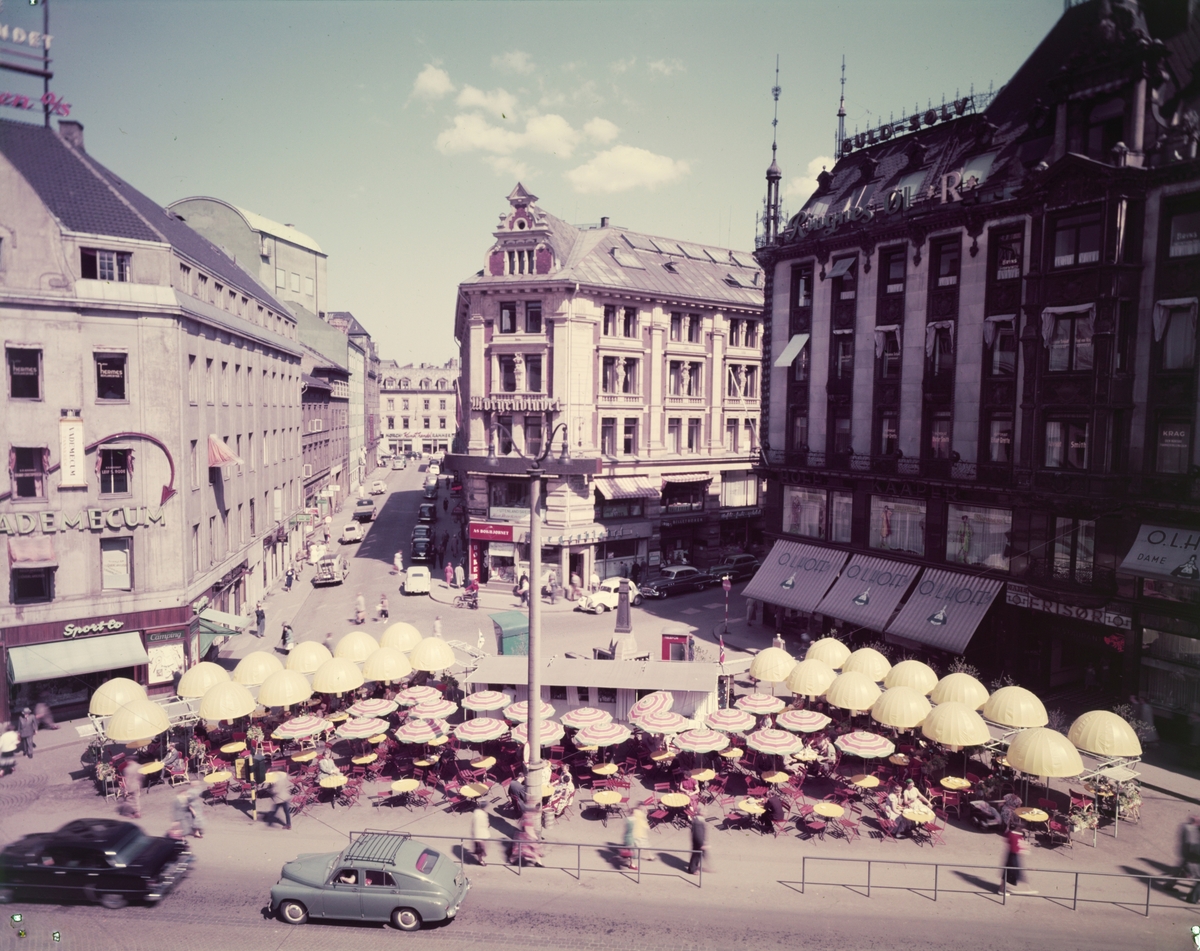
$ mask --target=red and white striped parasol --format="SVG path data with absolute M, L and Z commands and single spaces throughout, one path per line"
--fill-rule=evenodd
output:
M 782 698 L 760 693 L 754 693 L 737 698 L 735 704 L 737 708 L 755 715 L 765 715 L 774 713 L 783 709 L 786 704 Z
M 777 715 L 775 721 L 778 728 L 797 732 L 810 733 L 819 731 L 832 722 L 830 717 L 816 711 L 806 710 L 786 710 Z
M 565 736 L 565 729 L 561 723 L 553 720 L 545 720 L 540 724 L 541 728 L 539 733 L 540 745 L 546 746 L 559 741 Z M 521 723 L 513 728 L 512 736 L 515 741 L 522 744 L 528 742 L 528 723 Z
M 728 732 L 742 732 L 752 728 L 756 722 L 756 718 L 752 715 L 739 709 L 730 708 L 719 710 L 706 716 L 706 724 L 713 729 Z
M 509 695 L 497 690 L 485 690 L 474 692 L 463 699 L 462 706 L 468 710 L 482 712 L 501 710 L 513 702 L 513 698 Z
M 679 714 L 672 711 L 653 711 L 635 720 L 636 725 L 646 732 L 652 734 L 662 735 L 679 733 L 689 728 L 691 721 Z
M 408 687 L 401 691 L 396 698 L 401 706 L 412 706 L 423 701 L 440 698 L 442 694 L 436 688 L 426 685 Z
M 365 739 L 385 732 L 388 728 L 389 724 L 384 720 L 376 718 L 355 718 L 347 721 L 339 726 L 336 732 L 338 736 L 344 739 Z
M 799 752 L 803 745 L 799 738 L 787 731 L 773 728 L 766 728 L 755 732 L 748 735 L 746 741 L 748 747 L 759 752 L 768 754 L 783 755 Z
M 449 728 L 444 720 L 432 719 L 428 720 L 417 718 L 408 720 L 393 733 L 399 741 L 406 743 L 427 743 L 433 740 L 447 735 Z
M 457 711 L 458 705 L 451 701 L 439 697 L 423 701 L 411 707 L 409 711 L 410 716 L 425 719 L 444 719 Z
M 385 716 L 393 712 L 398 708 L 398 704 L 394 701 L 378 698 L 371 698 L 357 701 L 348 709 L 349 715 L 357 717 L 380 717 Z
M 454 734 L 460 741 L 470 744 L 481 743 L 499 739 L 509 732 L 509 725 L 500 719 L 483 716 L 468 720 L 454 728 Z
M 333 730 L 333 722 L 313 715 L 303 715 L 290 719 L 282 724 L 271 734 L 274 739 L 299 739 L 308 737 L 320 732 Z
M 529 714 L 529 708 L 528 701 L 520 701 L 510 705 L 504 709 L 504 716 L 512 722 L 524 722 L 528 720 Z M 556 712 L 553 706 L 545 701 L 540 701 L 540 712 L 543 719 L 553 718 Z
M 665 691 L 656 691 L 635 702 L 629 710 L 629 720 L 636 721 L 652 712 L 665 712 L 670 710 L 673 705 L 674 695 Z
M 591 746 L 604 747 L 618 745 L 629 739 L 632 735 L 631 731 L 623 725 L 613 722 L 598 724 L 579 730 L 575 739 L 576 744 L 580 746 Z
M 854 731 L 838 737 L 835 741 L 835 745 L 845 753 L 863 758 L 880 758 L 890 756 L 895 750 L 894 744 L 883 736 L 866 731 Z
M 562 723 L 567 727 L 574 729 L 578 729 L 594 725 L 611 722 L 613 716 L 605 711 L 592 707 L 581 707 L 569 711 L 560 718 Z
M 704 753 L 715 752 L 726 748 L 730 744 L 729 736 L 706 727 L 704 728 L 688 730 L 677 735 L 674 742 L 677 749 L 698 753 Z

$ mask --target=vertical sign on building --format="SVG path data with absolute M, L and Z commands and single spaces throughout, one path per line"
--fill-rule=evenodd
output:
M 78 416 L 65 416 L 60 419 L 60 487 L 80 487 L 84 488 L 88 487 L 87 470 L 85 460 L 85 441 L 83 420 Z

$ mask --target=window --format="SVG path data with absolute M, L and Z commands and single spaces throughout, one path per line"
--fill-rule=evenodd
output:
M 500 308 L 499 333 L 504 334 L 512 334 L 517 332 L 517 306 L 516 302 L 500 302 Z
M 743 327 L 744 322 L 740 319 L 733 318 L 729 322 L 729 346 L 736 347 L 742 345 Z
M 1053 545 L 1053 573 L 1055 578 L 1085 584 L 1092 584 L 1095 550 L 1095 522 L 1090 520 L 1063 518 L 1056 518 Z
M 906 261 L 907 255 L 905 247 L 887 249 L 880 253 L 880 278 L 882 286 L 881 291 L 887 295 L 904 293 L 905 287 Z
M 845 411 L 839 411 L 834 415 L 832 429 L 832 453 L 837 454 L 849 454 L 852 450 L 852 419 Z
M 801 349 L 793 363 L 793 374 L 795 382 L 807 382 L 809 378 L 810 368 L 810 347 L 806 343 Z
M 439 400 L 439 410 L 445 411 L 447 407 L 447 402 L 444 398 Z M 540 375 L 540 357 L 530 358 L 538 360 L 538 370 Z
M 1045 467 L 1050 468 L 1063 468 L 1083 471 L 1088 468 L 1088 421 L 1081 419 L 1050 420 L 1045 423 Z
M 256 533 L 256 504 L 254 499 L 250 499 L 248 504 L 249 510 L 249 531 L 252 538 Z
M 1113 158 L 1112 149 L 1125 138 L 1124 121 L 1125 104 L 1123 100 L 1118 98 L 1099 104 L 1092 109 L 1089 116 L 1087 147 L 1088 156 L 1100 161 L 1111 162 Z
M 736 453 L 738 449 L 739 429 L 739 423 L 737 419 L 730 419 L 726 421 L 725 432 L 725 448 L 727 452 Z
M 784 502 L 782 532 L 820 539 L 825 538 L 826 524 L 827 490 L 811 489 L 790 486 L 783 486 Z
M 601 452 L 606 455 L 616 455 L 616 418 L 601 418 Z
M 1186 421 L 1163 421 L 1157 425 L 1156 456 L 1156 472 L 1166 474 L 1186 474 L 1189 470 L 1189 461 L 1191 457 L 1191 443 L 1192 425 Z
M 1013 322 L 996 322 L 990 353 L 989 370 L 991 377 L 1011 377 L 1015 375 L 1017 352 L 1017 340 Z
M 535 301 L 525 302 L 525 332 L 531 334 L 540 334 L 543 332 L 542 327 L 542 307 L 541 302 Z
M 1000 281 L 1019 279 L 1022 271 L 1023 255 L 1023 233 L 1018 231 L 998 235 L 995 239 L 996 247 L 995 270 L 994 274 L 995 280 Z
M 689 314 L 687 320 L 688 320 L 687 341 L 690 343 L 700 343 L 702 335 L 702 318 L 696 314 Z
M 408 399 L 402 399 L 402 410 L 408 411 L 410 408 Z
M 1173 307 L 1165 312 L 1165 326 L 1160 329 L 1160 320 L 1155 321 L 1155 332 L 1161 335 L 1161 369 L 1166 370 L 1191 370 L 1195 364 L 1196 338 L 1196 311 L 1191 307 Z M 1160 303 L 1155 309 L 1155 317 L 1159 314 Z
M 831 269 L 828 273 L 828 278 L 838 282 L 833 285 L 834 289 L 834 300 L 853 300 L 856 296 L 856 286 L 855 273 L 856 257 L 846 257 L 834 261 Z
M 215 404 L 216 386 L 214 373 L 213 360 L 210 358 L 206 358 L 205 365 L 205 379 L 206 401 L 210 405 Z
M 543 392 L 543 359 L 541 355 L 527 355 L 525 359 L 526 371 L 526 392 Z M 447 401 L 443 398 L 440 402 L 440 409 L 445 410 Z
M 669 453 L 679 454 L 681 450 L 682 436 L 682 418 L 672 418 L 667 420 L 667 435 L 666 448 Z
M 128 538 L 101 538 L 100 545 L 102 581 L 101 588 L 107 590 L 132 590 L 132 540 Z
M 853 496 L 851 492 L 829 491 L 829 517 L 827 523 L 829 527 L 829 540 L 836 543 L 849 544 L 851 540 L 851 524 L 853 508 Z
M 427 430 L 431 429 L 431 417 L 423 417 L 423 429 Z
M 793 416 L 791 436 L 792 443 L 791 448 L 797 451 L 806 451 L 808 448 L 808 425 L 809 421 L 807 415 L 799 414 Z
M 670 361 L 668 368 L 668 394 L 675 396 L 696 396 L 702 393 L 700 376 L 702 365 L 698 362 Z
M 936 276 L 936 286 L 941 287 L 956 285 L 958 282 L 961 251 L 960 247 L 961 243 L 959 236 L 953 238 L 933 243 L 934 267 L 930 269 Z
M 241 406 L 244 401 L 244 378 L 242 372 L 242 365 L 236 364 L 234 370 L 234 397 L 237 404 Z
M 1171 258 L 1200 255 L 1200 211 L 1190 211 L 1173 215 L 1170 220 L 1169 233 L 1169 245 L 1168 256 Z
M 513 355 L 500 355 L 498 360 L 500 379 L 500 388 L 502 392 L 516 392 L 517 388 L 516 373 L 516 363 Z M 429 410 L 429 403 L 426 399 L 424 409 Z
M 724 507 L 743 507 L 757 505 L 759 501 L 758 494 L 759 485 L 757 476 L 751 472 L 740 472 L 731 471 L 722 473 L 720 492 L 720 505 Z
M 276 276 L 276 285 L 277 289 L 285 289 L 287 282 L 287 274 L 286 270 L 277 267 L 275 272 Z
M 953 563 L 1009 571 L 1009 547 L 1012 517 L 1012 510 L 996 508 L 949 504 L 946 549 L 946 560 Z
M 1052 372 L 1084 371 L 1093 369 L 1093 318 L 1089 315 L 1077 314 L 1056 317 L 1054 323 L 1048 349 L 1048 369 Z
M 622 335 L 627 338 L 632 338 L 638 336 L 638 328 L 637 324 L 638 312 L 637 308 L 633 307 L 626 307 L 624 310 L 622 326 Z
M 55 569 L 49 567 L 36 569 L 13 569 L 10 576 L 11 592 L 11 600 L 13 604 L 48 602 L 54 600 L 54 591 Z
M 684 319 L 682 314 L 673 312 L 670 316 L 670 321 L 669 340 L 677 342 L 682 341 Z
M 813 269 L 811 265 L 792 267 L 791 276 L 791 305 L 793 312 L 799 308 L 810 307 L 813 281 Z
M 603 357 L 602 362 L 602 376 L 601 383 L 603 392 L 610 393 L 636 394 L 638 390 L 638 379 L 639 361 L 633 358 L 615 357 Z
M 690 482 L 686 483 L 669 483 L 663 486 L 661 507 L 666 514 L 674 514 L 703 511 L 707 492 L 707 482 Z
M 1062 218 L 1056 223 L 1054 233 L 1054 251 L 1053 266 L 1057 268 L 1097 263 L 1100 257 L 1101 223 L 1099 214 L 1093 213 Z
M 409 429 L 409 418 L 409 416 L 402 417 L 402 428 L 406 430 Z
M 395 416 L 387 416 L 387 430 L 395 430 Z
M 197 277 L 197 291 L 196 295 L 199 299 L 208 300 L 208 277 L 200 273 Z
M 613 305 L 605 305 L 604 310 L 602 331 L 604 335 L 612 336 L 617 334 L 617 308 Z
M 131 255 L 127 252 L 82 248 L 81 253 L 81 278 L 120 282 L 128 282 L 130 278 L 130 269 Z
M 595 515 L 597 519 L 628 518 L 639 518 L 643 516 L 644 506 L 642 499 L 627 499 L 612 501 L 601 499 L 596 506 Z
M 439 429 L 444 430 L 447 428 L 446 419 L 445 417 L 439 417 Z
M 757 444 L 757 422 L 753 419 L 748 418 L 744 420 L 743 427 L 746 441 L 745 450 L 750 453 L 756 452 Z
M 300 289 L 300 275 L 295 272 L 291 272 L 291 288 L 292 292 L 299 293 Z
M 489 492 L 490 506 L 498 508 L 520 508 L 528 510 L 529 504 L 529 484 L 528 480 L 506 479 L 494 479 L 489 481 Z
M 40 447 L 11 447 L 10 452 L 10 466 L 12 494 L 14 498 L 45 498 L 44 474 L 48 464 L 49 449 Z
M 191 472 L 191 483 L 193 489 L 198 488 L 200 484 L 200 469 L 197 440 L 191 440 L 189 450 L 189 465 Z
M 208 526 L 208 547 L 209 565 L 215 564 L 217 550 L 216 519 L 216 515 L 209 517 Z
M 541 416 L 526 416 L 524 422 L 525 453 L 535 457 L 541 453 L 543 446 L 543 422 Z M 440 420 L 440 428 L 445 429 L 445 418 Z
M 932 378 L 942 378 L 951 376 L 954 369 L 953 346 L 953 326 L 948 322 L 935 322 L 946 326 L 939 326 L 935 324 L 927 325 L 927 347 L 929 363 L 929 373 Z
M 851 382 L 853 376 L 854 358 L 854 341 L 852 333 L 834 334 L 831 350 L 832 365 L 831 370 L 833 379 L 837 381 Z
M 699 453 L 701 448 L 701 419 L 688 419 L 687 442 L 687 452 L 691 454 Z
M 633 455 L 637 454 L 638 448 L 638 420 L 635 418 L 625 418 L 623 426 L 622 453 L 626 455 Z
M 100 493 L 105 495 L 124 494 L 129 492 L 128 478 L 131 458 L 131 451 L 127 449 L 102 449 L 99 452 Z
M 894 411 L 889 410 L 880 413 L 879 444 L 879 453 L 884 456 L 893 455 L 898 451 L 898 414 Z
M 936 413 L 930 418 L 929 439 L 929 459 L 947 460 L 951 458 L 952 421 L 949 413 Z
M 752 320 L 746 320 L 744 346 L 751 348 L 757 348 L 759 344 L 759 322 Z
M 873 496 L 871 502 L 871 519 L 869 529 L 869 547 L 879 549 L 908 552 L 918 555 L 924 555 L 925 503 L 892 497 Z
M 227 361 L 222 361 L 220 369 L 220 379 L 221 401 L 223 405 L 228 405 L 230 401 L 230 386 L 229 365 Z
M 991 416 L 988 422 L 989 445 L 988 456 L 989 462 L 1008 466 L 1013 462 L 1013 420 L 1009 414 Z
M 212 294 L 209 301 L 219 307 L 223 306 L 224 290 L 224 285 L 218 282 L 214 282 Z
M 21 399 L 36 400 L 41 399 L 40 377 L 42 351 L 38 349 L 14 348 L 6 348 L 6 359 L 9 377 L 9 395 L 11 399 Z
M 877 368 L 878 378 L 882 380 L 890 380 L 899 379 L 901 370 L 901 353 L 899 333 L 896 329 L 884 330 L 876 329 Z
M 192 284 L 191 273 L 191 268 L 183 263 L 179 263 L 178 270 L 178 287 L 186 293 L 191 293 Z

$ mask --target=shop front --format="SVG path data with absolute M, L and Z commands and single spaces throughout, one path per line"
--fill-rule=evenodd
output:
M 708 549 L 719 544 L 720 530 L 718 525 L 710 527 L 705 513 L 708 490 L 713 477 L 707 473 L 665 474 L 663 481 L 660 512 L 661 548 L 661 565 L 690 564 L 702 566 L 708 563 Z
M 517 547 L 514 541 L 514 524 L 508 523 L 470 521 L 468 528 L 468 574 L 484 584 L 494 581 L 515 584 L 518 579 L 516 572 L 517 560 Z
M 4 646 L 7 674 L 0 703 L 0 718 L 11 717 L 25 706 L 47 703 L 59 720 L 85 715 L 91 695 L 98 685 L 116 676 L 126 677 L 144 685 L 150 693 L 172 693 L 175 680 L 196 657 L 192 644 L 194 623 L 190 606 L 162 610 L 95 617 L 6 628 L 0 631 Z

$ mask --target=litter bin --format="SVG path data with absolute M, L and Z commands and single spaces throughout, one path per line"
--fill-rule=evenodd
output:
M 523 612 L 510 611 L 489 615 L 493 622 L 500 655 L 528 655 L 528 618 Z
M 261 784 L 266 782 L 267 763 L 265 758 L 261 752 L 256 754 L 252 758 L 252 776 L 254 784 Z

